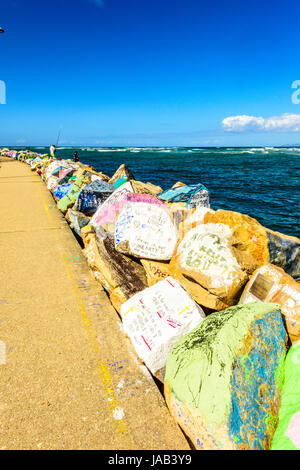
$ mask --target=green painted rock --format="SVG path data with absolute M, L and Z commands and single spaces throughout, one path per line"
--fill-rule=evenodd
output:
M 174 347 L 168 358 L 165 379 L 165 397 L 172 414 L 185 432 L 190 438 L 197 449 L 269 449 L 277 423 L 280 403 L 283 366 L 286 352 L 287 336 L 278 304 L 264 303 L 260 302 L 231 307 L 225 310 L 211 314 L 190 333 L 184 336 Z
M 89 177 L 84 175 L 79 175 L 76 179 L 72 187 L 68 193 L 61 199 L 60 200 L 58 204 L 58 208 L 64 213 L 72 206 L 74 205 L 83 185 L 87 184 L 91 181 Z
M 287 355 L 285 365 L 285 378 L 282 390 L 282 396 L 281 405 L 279 413 L 279 422 L 272 443 L 272 450 L 300 450 L 300 340 L 292 346 Z

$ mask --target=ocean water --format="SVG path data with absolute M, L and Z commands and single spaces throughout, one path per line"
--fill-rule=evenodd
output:
M 247 214 L 256 219 L 263 225 L 269 228 L 283 233 L 300 237 L 300 226 L 299 222 L 300 210 L 300 148 L 276 148 L 272 147 L 256 148 L 191 148 L 182 147 L 128 148 L 82 148 L 58 147 L 56 154 L 57 158 L 72 158 L 75 150 L 79 153 L 80 159 L 83 163 L 88 164 L 110 176 L 123 162 L 129 167 L 137 180 L 154 183 L 166 190 L 179 180 L 188 184 L 203 183 L 210 192 L 211 208 L 216 209 L 223 209 L 236 211 Z M 39 153 L 48 153 L 48 148 L 42 147 L 31 147 Z

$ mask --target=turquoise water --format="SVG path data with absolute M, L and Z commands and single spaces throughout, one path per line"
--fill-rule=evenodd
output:
M 180 147 L 152 148 L 75 148 L 58 147 L 57 158 L 72 158 L 74 151 L 78 151 L 81 161 L 111 176 L 123 162 L 131 169 L 136 179 L 145 182 L 151 182 L 167 189 L 177 181 L 181 181 L 188 184 L 200 182 L 206 186 L 210 193 L 211 205 L 212 209 L 223 209 L 236 211 L 247 214 L 257 219 L 260 223 L 269 228 L 283 233 L 300 237 L 300 226 L 299 222 L 300 208 L 300 185 L 299 180 L 300 158 L 300 148 L 184 148 Z M 48 152 L 48 148 L 42 147 L 36 147 L 32 148 L 40 153 Z

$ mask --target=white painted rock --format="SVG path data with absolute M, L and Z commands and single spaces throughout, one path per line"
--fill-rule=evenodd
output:
M 131 340 L 139 357 L 141 358 L 150 370 L 155 375 L 164 368 L 169 354 L 176 342 L 184 335 L 191 331 L 206 317 L 202 310 L 179 284 L 176 280 L 169 276 L 164 280 L 160 281 L 154 285 L 136 294 L 123 304 L 120 311 L 122 318 L 124 330 Z
M 138 257 L 156 260 L 170 260 L 176 247 L 177 239 L 176 230 L 167 207 L 159 202 L 153 203 L 153 197 L 146 195 L 138 195 L 149 199 L 149 202 L 136 202 L 130 203 L 121 211 L 117 220 L 115 228 L 115 247 L 117 251 Z

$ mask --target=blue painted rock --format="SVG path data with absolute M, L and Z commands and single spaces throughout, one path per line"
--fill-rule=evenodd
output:
M 74 183 L 68 183 L 60 185 L 54 190 L 53 195 L 54 197 L 59 200 L 60 199 L 66 195 L 72 187 Z
M 91 183 L 83 187 L 78 195 L 76 202 L 74 206 L 74 209 L 87 215 L 93 215 L 96 211 L 99 205 L 103 203 L 113 192 L 115 189 L 112 185 L 106 182 L 100 180 L 96 180 Z
M 217 449 L 238 450 L 269 449 L 278 420 L 284 365 L 288 339 L 278 304 L 260 303 L 236 306 L 211 314 L 190 333 L 182 338 L 174 347 L 168 358 L 165 379 L 165 396 L 170 411 L 197 449 Z
M 181 203 L 185 207 L 189 209 L 195 208 L 201 206 L 210 208 L 209 193 L 205 186 L 201 184 L 197 184 L 193 185 L 183 185 L 174 187 L 170 189 L 159 194 L 158 197 L 164 201 L 172 204 L 177 203 Z
M 285 375 L 282 392 L 281 406 L 279 412 L 279 421 L 274 436 L 271 449 L 274 450 L 300 450 L 300 341 L 292 346 L 287 355 L 285 365 Z

